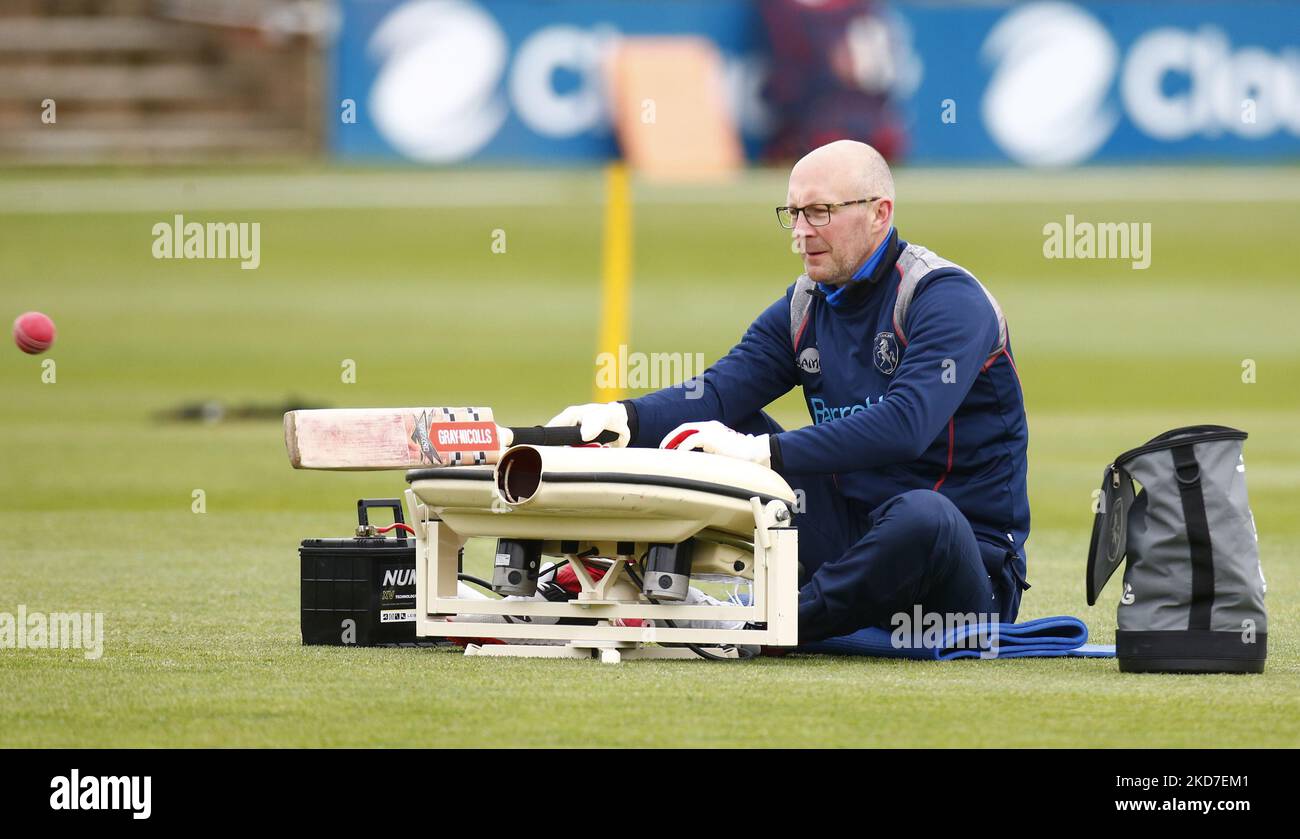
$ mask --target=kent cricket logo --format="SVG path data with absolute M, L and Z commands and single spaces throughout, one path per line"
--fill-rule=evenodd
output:
M 897 367 L 899 357 L 898 342 L 893 332 L 881 332 L 875 337 L 873 359 L 878 370 L 886 375 L 891 375 Z
M 51 793 L 50 804 L 51 810 L 123 810 L 131 812 L 133 819 L 143 820 L 151 817 L 151 776 L 81 776 L 79 770 L 73 768 L 68 776 L 55 776 L 50 783 Z

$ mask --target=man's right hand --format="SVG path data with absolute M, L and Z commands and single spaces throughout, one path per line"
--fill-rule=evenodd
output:
M 568 407 L 545 424 L 550 427 L 580 426 L 581 437 L 585 441 L 592 441 L 603 431 L 614 431 L 618 436 L 617 440 L 610 444 L 613 447 L 626 447 L 630 441 L 630 432 L 626 405 L 618 402 L 610 403 L 591 403 Z

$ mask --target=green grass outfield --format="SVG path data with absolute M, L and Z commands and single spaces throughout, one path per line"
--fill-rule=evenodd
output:
M 297 542 L 304 537 L 348 535 L 356 497 L 400 494 L 401 475 L 296 473 L 286 465 L 278 423 L 158 424 L 152 412 L 194 399 L 277 402 L 292 394 L 340 405 L 493 404 L 509 423 L 533 423 L 592 395 L 600 264 L 600 173 L 323 171 L 0 173 L 0 315 L 43 309 L 58 322 L 57 383 L 41 383 L 41 358 L 0 351 L 0 611 L 103 611 L 107 630 L 103 659 L 88 662 L 78 651 L 0 650 L 0 746 L 395 746 L 592 745 L 785 746 L 1300 746 L 1300 289 L 1294 268 L 1300 172 L 1252 170 L 1096 170 L 1057 174 L 903 171 L 898 180 L 900 231 L 980 275 L 1006 309 L 1029 408 L 1032 526 L 1024 617 L 1079 614 L 1100 643 L 1112 642 L 1118 583 L 1091 609 L 1084 604 L 1083 575 L 1094 491 L 1111 456 L 1173 426 L 1215 421 L 1247 429 L 1247 473 L 1269 588 L 1270 646 L 1267 673 L 1257 677 L 1121 675 L 1112 660 L 1011 660 L 941 664 L 809 656 L 739 663 L 471 660 L 448 650 L 302 648 L 298 638 Z M 731 187 L 636 187 L 632 350 L 720 355 L 799 271 L 771 208 L 784 200 L 784 173 L 755 173 Z M 191 220 L 261 222 L 261 265 L 153 260 L 151 227 L 177 211 Z M 1152 267 L 1138 272 L 1124 262 L 1044 260 L 1043 226 L 1070 213 L 1080 221 L 1151 222 Z M 774 409 L 787 426 L 808 421 L 796 395 Z M 341 383 L 342 360 L 356 361 L 357 383 Z M 493 230 L 506 231 L 506 254 L 492 253 Z M 1255 360 L 1257 382 L 1242 383 L 1243 359 Z M 193 490 L 205 491 L 207 513 L 191 512 Z

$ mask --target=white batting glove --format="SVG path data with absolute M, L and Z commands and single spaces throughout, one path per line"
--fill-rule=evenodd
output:
M 750 435 L 737 432 L 717 421 L 683 423 L 666 435 L 659 445 L 662 449 L 697 450 L 750 461 L 770 468 L 771 453 L 769 435 Z
M 589 442 L 594 440 L 602 431 L 613 431 L 618 435 L 617 439 L 608 445 L 618 448 L 625 447 L 630 443 L 630 432 L 626 406 L 618 402 L 609 403 L 591 403 L 569 407 L 546 423 L 546 427 L 556 427 L 579 426 L 582 439 Z

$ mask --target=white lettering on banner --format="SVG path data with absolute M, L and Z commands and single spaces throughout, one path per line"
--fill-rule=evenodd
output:
M 1193 32 L 1165 26 L 1143 36 L 1130 49 L 1120 86 L 1127 114 L 1141 131 L 1159 140 L 1176 141 L 1195 136 L 1216 137 L 1228 132 L 1250 140 L 1267 136 L 1282 128 L 1300 136 L 1300 55 L 1293 53 L 1278 56 L 1251 46 L 1234 52 L 1227 35 L 1219 28 L 1207 25 Z M 1242 101 L 1250 98 L 1255 104 L 1252 122 L 1241 119 Z M 1166 93 L 1166 82 L 1170 79 L 1188 81 L 1185 88 L 1180 84 Z
M 982 100 L 982 117 L 990 137 L 1013 160 L 1031 166 L 1072 165 L 1089 159 L 1110 139 L 1122 116 L 1109 102 L 1116 76 L 1123 115 L 1145 136 L 1164 142 L 1232 135 L 1246 140 L 1261 139 L 1283 130 L 1300 137 L 1300 54 L 1290 47 L 1276 52 L 1253 46 L 1234 49 L 1227 33 L 1220 26 L 1204 25 L 1192 31 L 1163 25 L 1139 36 L 1122 58 L 1111 32 L 1084 8 L 1065 2 L 1040 2 L 1014 7 L 989 31 L 980 54 L 994 68 Z M 1244 103 L 1249 103 L 1249 119 L 1243 118 Z
M 598 72 L 601 52 L 619 33 L 610 26 L 585 31 L 570 25 L 556 25 L 543 28 L 525 41 L 516 55 L 509 79 L 511 103 L 523 122 L 539 134 L 554 138 L 571 137 L 608 122 Z M 580 78 L 580 86 L 572 92 L 556 91 L 553 79 L 558 70 L 567 70 Z

